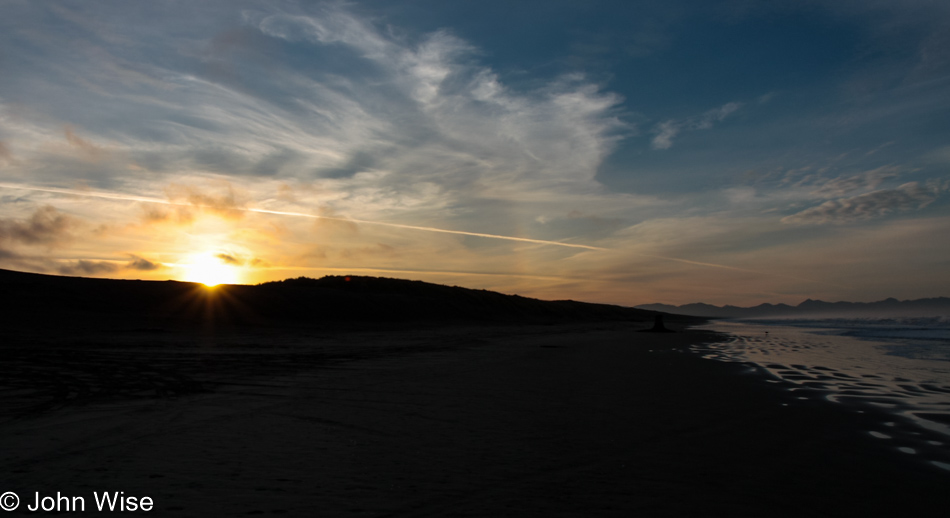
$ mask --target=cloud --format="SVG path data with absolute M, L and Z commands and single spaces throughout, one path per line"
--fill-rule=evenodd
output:
M 128 262 L 95 260 L 68 260 L 53 258 L 45 256 L 35 256 L 23 255 L 0 248 L 0 259 L 5 261 L 14 268 L 43 272 L 51 272 L 66 275 L 92 276 L 114 274 L 124 271 L 152 272 L 166 268 L 161 264 L 152 262 L 133 254 L 128 254 L 131 258 Z
M 53 206 L 43 206 L 36 210 L 27 218 L 0 218 L 0 258 L 6 268 L 24 269 L 30 271 L 47 271 L 56 270 L 58 262 L 49 256 L 49 249 L 60 246 L 73 238 L 72 230 L 79 225 L 75 219 L 58 211 Z M 40 257 L 28 251 L 30 247 L 44 247 L 48 251 Z
M 672 140 L 681 130 L 681 125 L 672 119 L 659 124 L 653 129 L 656 134 L 651 143 L 651 146 L 655 149 L 669 149 L 672 145 Z
M 257 257 L 248 257 L 238 254 L 229 252 L 215 253 L 215 257 L 225 264 L 236 266 L 248 266 L 262 268 L 269 266 L 268 262 Z
M 2 263 L 83 273 L 148 278 L 177 275 L 189 254 L 211 254 L 264 280 L 301 266 L 343 268 L 353 265 L 418 271 L 497 272 L 586 279 L 569 291 L 533 293 L 601 299 L 606 288 L 619 303 L 649 284 L 657 291 L 676 290 L 677 275 L 695 271 L 687 291 L 708 283 L 707 294 L 722 286 L 705 263 L 763 270 L 755 254 L 784 242 L 848 232 L 846 227 L 795 228 L 913 210 L 930 202 L 929 212 L 938 213 L 935 189 L 914 171 L 913 149 L 869 124 L 860 134 L 822 128 L 821 116 L 841 116 L 839 74 L 808 91 L 783 81 L 780 94 L 706 100 L 695 112 L 669 112 L 646 123 L 635 111 L 647 102 L 660 111 L 679 102 L 674 91 L 628 100 L 603 87 L 626 88 L 598 67 L 523 63 L 527 70 L 513 70 L 511 59 L 448 30 L 420 33 L 417 26 L 395 27 L 376 4 L 238 0 L 170 10 L 128 4 L 15 2 L 0 23 L 0 44 L 20 59 L 4 61 L 5 81 L 0 81 L 0 168 L 4 181 L 60 190 L 27 192 L 3 188 Z M 641 39 L 637 23 L 584 36 L 585 50 L 567 40 L 561 50 L 551 46 L 548 56 L 559 61 L 565 49 L 617 63 L 615 55 L 657 53 L 677 37 L 678 23 L 664 23 Z M 635 129 L 638 120 L 654 150 L 669 149 L 712 128 L 738 135 L 723 147 L 697 146 L 697 154 L 639 153 L 636 143 L 617 155 L 617 168 L 603 162 Z M 611 250 L 580 250 L 476 237 L 481 232 L 603 247 Z M 52 216 L 31 224 L 35 209 L 49 202 L 74 221 L 57 233 Z M 732 178 L 746 168 L 765 174 L 754 186 L 735 188 Z M 66 190 L 82 183 L 117 198 L 83 198 Z M 942 145 L 937 133 L 903 131 L 931 150 Z M 815 174 L 802 182 L 778 183 L 779 176 L 793 168 Z M 941 102 L 921 102 L 907 117 L 940 112 Z M 890 140 L 902 151 L 864 155 L 865 151 Z M 852 101 L 860 114 L 883 107 L 877 100 Z M 624 272 L 635 272 L 636 280 L 596 284 Z M 819 168 L 815 163 L 848 151 L 850 158 Z M 339 217 L 344 221 L 285 217 L 281 213 Z M 534 287 L 502 281 L 493 286 L 508 291 Z M 769 116 L 741 121 L 749 107 Z M 461 230 L 470 235 L 418 231 L 422 228 Z M 699 96 L 720 96 L 721 88 L 698 89 Z M 594 74 L 548 75 L 569 68 Z M 490 34 L 466 29 L 465 36 L 492 38 Z M 747 275 L 716 266 L 717 274 Z M 924 50 L 941 51 L 938 38 Z M 880 226 L 908 218 L 881 218 Z M 58 246 L 72 236 L 75 249 Z M 704 61 L 703 68 L 730 63 Z M 629 88 L 633 96 L 652 88 Z M 915 188 L 897 185 L 919 179 Z M 102 227 L 109 233 L 79 232 Z M 824 74 L 820 65 L 805 72 Z
M 15 160 L 12 153 L 2 140 L 0 143 L 0 159 L 12 164 Z
M 49 66 L 44 75 L 24 69 L 17 85 L 46 92 L 46 101 L 15 108 L 0 98 L 4 142 L 17 151 L 17 176 L 51 187 L 69 187 L 84 179 L 92 188 L 152 197 L 164 188 L 168 199 L 191 207 L 142 206 L 144 223 L 169 222 L 200 227 L 200 212 L 209 212 L 233 220 L 249 218 L 241 209 L 253 207 L 433 226 L 440 225 L 493 233 L 512 226 L 498 215 L 530 221 L 548 209 L 529 205 L 557 204 L 566 197 L 605 190 L 596 178 L 601 164 L 632 126 L 621 121 L 621 97 L 579 74 L 563 76 L 515 89 L 482 60 L 483 55 L 470 43 L 445 30 L 407 38 L 341 4 L 244 2 L 238 30 L 224 17 L 197 17 L 182 26 L 181 13 L 155 13 L 149 23 L 157 31 L 173 25 L 183 38 L 143 38 L 129 29 L 142 13 L 121 8 L 107 15 L 93 5 L 67 8 L 66 30 L 34 35 L 43 50 L 30 55 Z M 209 54 L 209 48 L 239 30 L 240 52 Z M 228 74 L 208 71 L 211 60 L 230 60 Z M 525 207 L 523 213 L 497 211 L 500 205 Z M 82 51 L 64 53 L 74 39 L 84 44 Z M 88 24 L 97 28 L 95 42 L 86 41 Z M 202 179 L 224 179 L 229 183 L 204 185 Z M 597 210 L 593 197 L 578 208 Z M 274 197 L 275 184 L 293 185 Z M 36 16 L 44 8 L 22 5 Z M 25 115 L 8 125 L 14 111 Z
M 112 36 L 94 52 L 62 53 L 69 43 L 59 32 L 45 35 L 43 60 L 51 69 L 40 82 L 35 73 L 20 76 L 25 83 L 42 82 L 55 102 L 33 104 L 29 116 L 3 133 L 21 164 L 18 174 L 49 186 L 68 187 L 81 178 L 95 188 L 154 197 L 163 184 L 169 200 L 193 207 L 144 207 L 143 221 L 197 225 L 201 210 L 234 220 L 248 220 L 242 209 L 251 206 L 310 213 L 318 211 L 354 218 L 439 226 L 434 223 L 492 233 L 498 216 L 489 199 L 522 205 L 551 202 L 604 187 L 597 181 L 598 168 L 632 126 L 621 121 L 621 98 L 581 75 L 560 76 L 519 90 L 508 85 L 472 44 L 444 29 L 409 39 L 339 3 L 298 5 L 248 1 L 242 11 L 241 53 L 208 55 L 218 36 L 236 31 L 223 20 L 200 17 L 183 26 L 174 15 L 155 14 L 154 28 L 173 26 L 194 37 L 142 39 L 117 22 L 139 15 L 126 10 L 102 18 L 77 6 L 67 24 L 80 17 Z M 228 74 L 206 72 L 208 60 L 230 59 Z M 122 69 L 153 80 L 105 81 Z M 228 178 L 228 186 L 201 185 L 201 178 Z M 96 85 L 67 83 L 66 79 L 77 75 Z M 294 185 L 274 198 L 273 184 Z M 65 130 L 69 153 L 62 152 L 63 121 L 70 121 Z M 540 212 L 538 208 L 525 217 L 527 223 Z M 0 118 L 8 107 L 0 99 Z M 481 220 L 485 229 L 467 223 Z
M 102 261 L 79 260 L 62 265 L 57 268 L 58 273 L 65 275 L 95 275 L 117 272 L 121 268 L 114 263 Z
M 791 187 L 798 190 L 807 189 L 808 196 L 828 199 L 842 197 L 848 194 L 876 189 L 884 182 L 912 172 L 914 170 L 894 165 L 887 165 L 854 174 L 829 178 L 825 175 L 829 169 L 833 169 L 831 164 L 821 168 L 811 167 L 790 170 L 780 173 L 781 177 L 777 184 L 781 187 Z
M 722 121 L 741 107 L 744 103 L 736 102 L 729 102 L 717 108 L 707 111 L 702 116 L 679 120 L 667 120 L 656 125 L 652 131 L 655 135 L 651 142 L 652 149 L 669 149 L 673 144 L 673 138 L 683 132 L 690 131 L 704 130 L 712 128 L 714 124 Z
M 74 148 L 78 150 L 89 159 L 95 161 L 100 160 L 106 156 L 107 152 L 102 148 L 93 144 L 77 135 L 71 126 L 66 126 L 64 129 L 65 136 L 69 144 Z
M 258 27 L 264 34 L 292 41 L 306 40 L 314 43 L 329 44 L 344 44 L 360 50 L 364 56 L 373 59 L 383 59 L 394 56 L 394 46 L 379 34 L 368 24 L 336 6 L 328 4 L 320 7 L 320 13 L 316 16 L 278 14 L 266 16 L 259 21 Z
M 893 166 L 883 166 L 872 170 L 849 176 L 829 179 L 820 181 L 818 187 L 811 191 L 812 195 L 828 198 L 840 197 L 848 193 L 869 189 L 875 189 L 886 180 L 900 176 L 903 172 L 900 168 Z
M 155 271 L 164 267 L 159 263 L 152 262 L 136 255 L 130 254 L 131 260 L 124 266 L 127 269 L 142 271 Z
M 239 258 L 234 254 L 224 253 L 220 253 L 215 256 L 220 260 L 226 264 L 235 265 L 239 266 L 244 264 L 244 260 Z
M 7 260 L 15 259 L 19 259 L 20 255 L 16 253 L 6 249 L 0 248 L 0 259 Z
M 64 260 L 49 252 L 54 247 L 61 249 L 65 242 L 75 240 L 79 235 L 92 240 L 101 235 L 101 228 L 93 231 L 92 234 L 76 234 L 86 226 L 81 220 L 62 213 L 51 206 L 44 206 L 35 210 L 28 219 L 0 219 L 0 259 L 6 261 L 9 266 L 35 271 L 54 272 L 65 275 L 95 275 L 116 273 L 123 270 L 154 271 L 164 268 L 161 264 L 152 262 L 134 254 L 129 254 L 129 262 L 74 259 Z M 46 252 L 39 254 L 23 251 L 31 247 L 45 247 Z
M 0 241 L 30 245 L 52 245 L 69 238 L 69 231 L 74 225 L 73 219 L 66 215 L 61 213 L 51 206 L 45 206 L 38 209 L 27 219 L 0 219 Z
M 147 223 L 163 223 L 168 222 L 181 225 L 185 225 L 193 223 L 195 219 L 195 215 L 189 207 L 179 206 L 165 206 L 152 203 L 143 203 L 141 207 L 142 212 L 140 217 Z
M 852 197 L 840 198 L 826 201 L 820 205 L 783 218 L 780 222 L 788 224 L 812 224 L 845 223 L 870 219 L 898 212 L 903 212 L 923 208 L 935 201 L 939 194 L 933 189 L 922 186 L 917 182 L 908 182 L 894 189 L 880 190 Z
M 209 211 L 227 219 L 237 220 L 244 217 L 247 204 L 247 197 L 243 194 L 239 193 L 230 182 L 221 181 L 218 186 L 219 193 L 209 193 L 189 185 L 171 184 L 164 190 L 170 201 L 177 203 L 189 203 L 198 208 Z M 175 211 L 178 222 L 186 222 L 192 219 L 189 212 Z M 156 210 L 153 215 L 157 220 L 164 213 L 160 210 Z M 145 217 L 149 218 L 151 214 L 147 212 Z

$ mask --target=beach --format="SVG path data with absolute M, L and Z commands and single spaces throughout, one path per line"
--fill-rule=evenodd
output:
M 649 1 L 215 0 L 0 0 L 0 516 L 126 513 L 188 518 L 261 516 L 385 518 L 924 517 L 950 515 L 950 32 L 950 0 Z
M 841 405 L 844 412 L 871 412 L 882 420 L 865 430 L 887 447 L 950 472 L 950 337 L 950 330 L 941 319 L 916 319 L 912 321 L 887 319 L 866 319 L 856 320 L 809 320 L 717 321 L 710 324 L 709 329 L 727 333 L 730 337 L 724 341 L 691 348 L 708 359 L 752 365 L 767 382 L 780 387 L 797 400 L 827 401 Z
M 35 495 L 82 495 L 90 512 L 94 492 L 113 491 L 154 500 L 153 514 L 165 516 L 309 515 L 330 516 L 828 516 L 916 514 L 947 507 L 949 474 L 881 447 L 866 431 L 871 415 L 848 412 L 826 402 L 793 400 L 740 365 L 705 360 L 688 346 L 716 338 L 708 332 L 640 333 L 644 323 L 607 322 L 557 325 L 444 326 L 294 333 L 134 336 L 81 347 L 20 339 L 20 348 L 5 340 L 4 348 L 22 361 L 8 363 L 11 379 L 23 378 L 16 415 L 0 424 L 4 444 L 2 488 L 32 502 Z M 37 381 L 44 364 L 61 384 L 55 391 Z

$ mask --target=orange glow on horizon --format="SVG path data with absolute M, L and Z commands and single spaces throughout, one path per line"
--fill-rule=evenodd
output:
M 210 288 L 223 284 L 239 284 L 242 273 L 240 268 L 226 262 L 212 253 L 204 253 L 192 256 L 188 262 L 183 265 L 185 271 L 184 280 L 190 282 L 195 282 L 203 284 Z

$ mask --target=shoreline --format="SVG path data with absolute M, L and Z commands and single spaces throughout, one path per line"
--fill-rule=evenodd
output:
M 0 424 L 8 450 L 2 485 L 23 495 L 115 491 L 154 498 L 156 511 L 169 515 L 273 513 L 366 516 L 578 516 L 683 516 L 696 515 L 769 516 L 896 514 L 946 507 L 950 498 L 942 495 L 950 476 L 882 450 L 864 430 L 870 416 L 847 413 L 827 402 L 789 403 L 778 390 L 745 372 L 747 367 L 704 359 L 687 348 L 713 336 L 700 330 L 666 334 L 636 333 L 644 324 L 600 323 L 559 326 L 476 327 L 311 337 L 271 336 L 272 341 L 309 349 L 309 357 L 245 343 L 220 346 L 197 363 L 189 352 L 202 351 L 200 344 L 181 348 L 178 359 L 166 359 L 164 375 L 197 375 L 210 357 L 234 366 L 203 374 L 208 391 L 191 394 L 118 399 L 111 402 L 69 405 Z M 152 348 L 153 354 L 170 357 L 166 348 Z
M 914 358 L 896 357 L 878 350 L 896 342 L 835 333 L 836 327 L 811 325 L 803 327 L 768 321 L 765 334 L 766 326 L 756 322 L 733 322 L 709 323 L 703 327 L 733 335 L 728 341 L 692 348 L 701 355 L 712 360 L 751 365 L 769 383 L 784 390 L 789 401 L 812 400 L 832 403 L 845 412 L 875 415 L 878 419 L 865 431 L 881 441 L 882 447 L 900 451 L 909 457 L 950 472 L 950 415 L 946 404 L 950 388 L 944 362 Z

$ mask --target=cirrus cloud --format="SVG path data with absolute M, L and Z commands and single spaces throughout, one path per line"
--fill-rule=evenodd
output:
M 743 103 L 735 102 L 729 102 L 717 108 L 708 111 L 698 117 L 694 117 L 682 120 L 668 120 L 656 125 L 652 132 L 656 135 L 651 142 L 651 146 L 656 150 L 669 149 L 673 144 L 673 138 L 685 131 L 693 131 L 711 129 L 715 123 L 722 121 L 741 107 Z
M 937 199 L 938 193 L 935 189 L 920 185 L 918 182 L 908 182 L 895 188 L 875 191 L 851 197 L 845 197 L 829 200 L 819 205 L 782 218 L 780 222 L 788 224 L 811 224 L 846 223 L 870 219 L 894 213 L 924 208 Z

